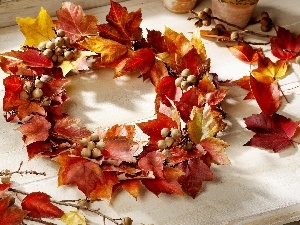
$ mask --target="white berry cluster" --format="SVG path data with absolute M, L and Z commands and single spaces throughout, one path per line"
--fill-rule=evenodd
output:
M 56 31 L 56 37 L 55 37 L 48 41 L 44 41 L 39 44 L 38 49 L 43 52 L 41 53 L 48 58 L 51 58 L 53 62 L 58 62 L 56 63 L 60 64 L 65 60 L 70 60 L 74 58 L 74 53 L 77 49 L 72 48 L 70 44 L 70 38 L 66 36 L 65 37 L 65 32 L 60 29 Z
M 187 69 L 182 70 L 180 76 L 175 79 L 175 85 L 183 90 L 187 90 L 190 86 L 194 86 L 195 85 L 197 81 L 197 77 L 196 76 L 192 74 L 190 70 L 186 68 Z
M 172 147 L 177 145 L 179 143 L 175 140 L 178 140 L 181 136 L 181 131 L 179 129 L 175 128 L 170 128 L 172 129 L 167 128 L 163 128 L 161 131 L 161 134 L 164 139 L 160 140 L 157 142 L 158 148 L 163 150 L 164 149 Z
M 30 81 L 25 81 L 24 85 L 23 86 L 23 90 L 20 94 L 20 99 L 35 100 L 36 100 L 40 101 L 42 106 L 48 106 L 51 104 L 51 100 L 49 97 L 45 96 L 43 96 L 43 92 L 42 89 L 44 82 L 37 78 L 34 82 Z
M 89 138 L 82 138 L 80 141 L 80 145 L 83 146 L 82 151 L 81 149 L 81 154 L 83 157 L 94 158 L 94 159 L 99 157 L 102 155 L 101 151 L 105 149 L 105 142 L 102 140 L 100 140 L 99 135 L 96 133 L 92 133 Z

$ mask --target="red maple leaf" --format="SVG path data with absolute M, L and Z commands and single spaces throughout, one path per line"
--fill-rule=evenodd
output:
M 34 115 L 25 123 L 18 128 L 17 130 L 21 132 L 24 136 L 24 138 L 23 138 L 26 145 L 28 145 L 34 142 L 40 141 L 44 141 L 48 138 L 49 134 L 49 130 L 51 127 L 51 123 L 44 118 L 46 117 L 35 115 Z
M 179 177 L 179 183 L 181 184 L 184 191 L 193 198 L 195 198 L 200 191 L 202 187 L 202 183 L 205 181 L 210 181 L 214 178 L 213 174 L 208 166 L 199 158 L 195 158 L 181 163 L 176 166 L 185 173 L 183 176 Z
M 150 79 L 151 83 L 156 87 L 159 83 L 163 77 L 168 76 L 168 72 L 166 67 L 164 63 L 162 61 L 155 59 L 155 63 L 154 64 L 146 73 L 142 74 L 143 78 L 144 81 L 148 79 Z
M 58 174 L 58 185 L 77 185 L 80 191 L 81 190 L 88 198 L 91 193 L 96 187 L 98 183 L 104 183 L 104 176 L 102 170 L 98 164 L 82 157 L 70 156 L 67 154 L 61 154 L 53 159 L 60 164 L 60 168 Z
M 53 63 L 52 60 L 46 57 L 42 54 L 40 54 L 40 51 L 33 49 L 28 49 L 26 48 L 22 51 L 13 51 L 2 54 L 4 55 L 16 58 L 23 61 L 27 66 L 34 67 L 51 68 L 53 67 Z
M 151 49 L 144 48 L 138 50 L 134 52 L 130 58 L 126 58 L 118 64 L 118 65 L 115 70 L 115 76 L 118 77 L 125 74 L 129 74 L 134 72 L 138 72 L 142 75 L 150 71 L 150 70 L 155 64 L 155 54 L 153 50 Z
M 163 169 L 163 176 L 162 178 L 148 179 L 142 179 L 142 182 L 146 188 L 158 196 L 161 193 L 183 195 L 183 191 L 181 186 L 179 182 L 178 183 L 178 178 L 184 174 L 180 169 L 166 166 Z
M 64 2 L 61 9 L 56 12 L 57 17 L 58 19 L 59 20 L 55 21 L 56 27 L 65 31 L 67 36 L 71 39 L 71 41 L 75 42 L 83 37 L 90 35 L 96 35 L 98 30 L 97 28 L 98 20 L 94 15 L 85 15 L 81 6 L 78 6 L 70 2 Z
M 263 113 L 270 115 L 274 113 L 279 109 L 280 103 L 280 92 L 277 80 L 274 80 L 274 81 L 270 83 L 268 79 L 267 82 L 261 82 L 256 79 L 251 75 L 250 78 L 250 83 L 252 92 L 257 102 Z
M 129 139 L 125 138 L 113 138 L 115 139 L 107 140 L 105 142 L 105 149 L 101 152 L 104 157 L 118 161 L 121 163 L 122 161 L 129 162 L 134 162 L 136 161 L 134 157 L 133 156 L 136 151 L 137 151 L 138 147 L 137 143 L 136 143 Z
M 111 1 L 111 5 L 110 10 L 106 18 L 107 24 L 102 24 L 98 25 L 99 35 L 106 38 L 116 41 L 121 43 L 128 44 L 132 41 L 140 40 L 142 36 L 142 29 L 139 27 L 142 20 L 141 8 L 135 12 L 128 13 L 127 8 L 122 6 L 118 3 Z
M 138 123 L 137 126 L 139 126 L 145 134 L 149 135 L 149 144 L 154 144 L 152 145 L 157 146 L 157 141 L 163 139 L 162 135 L 161 134 L 161 130 L 164 128 L 170 128 L 168 129 L 174 128 L 178 128 L 177 122 L 175 121 L 171 118 L 161 113 L 158 113 L 156 119 L 145 122 Z
M 47 152 L 51 152 L 52 148 L 52 147 L 50 143 L 46 141 L 36 141 L 38 142 L 34 142 L 26 146 L 29 159 L 30 159 L 39 154 Z
M 16 206 L 11 204 L 14 200 L 12 197 L 8 196 L 0 200 L 0 224 L 3 225 L 17 225 L 21 224 L 23 220 L 26 216 L 28 212 L 24 210 L 23 210 Z
M 51 203 L 50 200 L 51 196 L 45 193 L 41 192 L 33 192 L 29 194 L 22 200 L 22 201 L 21 205 L 23 209 L 29 211 L 28 215 L 34 218 L 60 218 L 64 213 L 61 209 Z
M 150 152 L 139 160 L 138 162 L 138 166 L 142 171 L 146 173 L 146 176 L 151 170 L 156 178 L 164 178 L 163 169 L 163 164 L 166 158 L 166 156 L 160 152 L 154 151 L 152 152 Z
M 23 90 L 23 83 L 22 79 L 18 76 L 14 75 L 12 75 L 7 77 L 3 80 L 3 83 L 5 87 L 5 93 L 3 101 L 3 110 L 5 111 L 9 111 L 16 110 L 18 106 L 27 101 L 23 99 L 20 99 L 20 94 Z
M 164 37 L 160 31 L 152 30 L 147 30 L 147 43 L 151 48 L 155 50 L 156 53 L 160 53 L 167 52 L 168 50 L 164 40 Z
M 271 115 L 264 114 L 265 113 L 255 114 L 249 117 L 244 118 L 246 124 L 246 128 L 256 133 L 245 145 L 248 146 L 254 146 L 273 150 L 275 153 L 293 144 L 293 140 L 292 139 L 300 123 L 300 121 L 294 122 L 287 118 L 281 115 L 275 113 Z
M 277 36 L 270 39 L 271 43 L 271 48 L 272 54 L 276 57 L 280 59 L 291 59 L 295 57 L 299 54 L 300 50 L 300 35 L 295 36 L 288 30 L 282 27 L 278 27 L 277 34 Z
M 229 46 L 227 47 L 233 55 L 242 61 L 248 63 L 252 63 L 257 62 L 258 58 L 258 51 L 262 51 L 259 49 L 252 49 L 254 48 L 250 45 L 244 42 L 239 42 L 238 45 L 234 46 Z
M 80 121 L 79 119 L 75 119 L 68 117 L 64 117 L 64 118 L 57 120 L 54 126 L 54 130 L 56 133 L 58 137 L 63 138 L 77 142 L 78 142 L 83 138 L 88 136 L 92 133 L 90 131 L 83 127 L 79 126 Z

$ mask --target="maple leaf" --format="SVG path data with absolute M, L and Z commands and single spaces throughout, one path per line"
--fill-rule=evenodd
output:
M 268 81 L 268 80 L 284 78 L 282 77 L 286 76 L 286 72 L 287 74 L 288 65 L 286 60 L 277 60 L 274 64 L 269 58 L 265 57 L 263 58 L 259 58 L 259 64 L 258 68 L 251 71 L 251 74 L 258 80 L 262 81 L 266 80 L 267 83 Z
M 33 102 L 26 100 L 28 101 L 26 101 L 18 107 L 18 115 L 17 115 L 20 120 L 24 119 L 25 117 L 34 113 L 36 113 L 40 115 L 45 116 L 46 114 L 45 109 L 39 104 L 35 102 Z
M 10 111 L 14 110 L 20 105 L 25 102 L 27 101 L 23 99 L 20 99 L 20 94 L 23 90 L 23 82 L 21 78 L 18 76 L 13 75 L 6 77 L 3 81 L 3 82 L 5 89 L 5 93 L 3 101 L 3 110 L 6 111 Z
M 28 212 L 24 210 L 23 210 L 16 206 L 10 203 L 15 201 L 12 197 L 8 196 L 7 197 L 0 199 L 0 224 L 7 225 L 18 225 L 22 223 Z
M 62 221 L 67 225 L 87 225 L 86 220 L 84 216 L 81 212 L 77 211 L 71 211 L 66 213 L 59 219 Z
M 270 40 L 271 44 L 271 48 L 272 54 L 276 57 L 280 59 L 291 59 L 295 57 L 299 54 L 300 50 L 300 35 L 295 36 L 288 30 L 282 27 L 278 27 L 276 37 L 272 37 Z
M 176 121 L 175 121 L 171 118 L 161 113 L 157 113 L 157 118 L 153 120 L 150 120 L 146 122 L 142 122 L 137 124 L 137 125 L 145 134 L 149 135 L 149 143 L 154 145 L 157 146 L 157 141 L 163 139 L 163 138 L 161 135 L 161 130 L 164 128 L 170 128 L 168 129 L 174 128 L 178 128 L 178 125 Z
M 75 42 L 83 37 L 91 35 L 96 35 L 98 30 L 97 28 L 98 20 L 94 15 L 85 15 L 81 6 L 78 6 L 70 2 L 63 2 L 62 4 L 62 8 L 56 12 L 57 17 L 58 19 L 55 23 L 56 27 L 65 31 L 67 37 L 68 36 L 72 42 Z
M 166 67 L 164 63 L 162 61 L 155 59 L 155 63 L 154 64 L 146 73 L 142 74 L 143 78 L 144 81 L 148 79 L 150 79 L 151 83 L 156 87 L 159 83 L 163 77 L 168 76 L 168 72 Z
M 29 211 L 28 215 L 34 218 L 60 218 L 64 213 L 61 209 L 51 203 L 50 200 L 51 196 L 45 193 L 41 192 L 33 192 L 29 194 L 22 200 L 22 201 L 21 205 L 23 209 Z
M 191 140 L 196 144 L 200 143 L 200 141 L 204 139 L 209 137 L 213 137 L 220 131 L 224 130 L 226 126 L 226 123 L 222 121 L 222 116 L 220 112 L 212 109 L 211 107 L 206 104 L 203 108 L 194 107 L 191 113 L 191 119 L 188 123 L 188 130 Z
M 300 121 L 294 122 L 287 118 L 281 115 L 275 113 L 271 115 L 264 114 L 263 112 L 259 114 L 254 114 L 244 119 L 246 124 L 246 128 L 256 133 L 245 145 L 248 146 L 254 146 L 273 150 L 275 153 L 293 144 L 293 140 L 292 139 L 300 123 Z
M 28 145 L 34 142 L 40 141 L 44 141 L 48 138 L 49 134 L 49 129 L 51 128 L 51 124 L 45 117 L 37 115 L 33 115 L 27 122 L 20 126 L 17 130 L 21 132 L 24 136 L 24 141 L 26 145 Z
M 115 69 L 115 77 L 117 77 L 121 76 L 125 74 L 129 74 L 134 72 L 138 72 L 142 75 L 150 71 L 150 70 L 155 64 L 155 52 L 151 49 L 144 48 L 138 50 L 134 52 L 132 56 L 121 61 Z
M 185 174 L 179 169 L 166 166 L 163 169 L 163 177 L 159 178 L 151 179 L 142 179 L 142 182 L 146 188 L 158 196 L 161 193 L 174 194 L 179 195 L 183 195 L 183 191 L 180 184 L 179 185 L 178 178 Z
M 115 139 L 107 140 L 105 142 L 105 148 L 102 152 L 102 155 L 107 158 L 114 159 L 119 162 L 121 163 L 122 161 L 129 162 L 134 162 L 136 161 L 133 155 L 137 150 L 138 148 L 138 144 L 129 139 L 125 138 L 113 138 Z
M 101 55 L 101 59 L 102 63 L 110 63 L 115 61 L 127 53 L 128 49 L 126 45 L 121 44 L 118 42 L 98 36 L 92 36 L 87 38 L 86 38 L 82 41 L 79 42 L 80 45 L 87 49 L 96 53 L 102 54 Z
M 255 98 L 251 90 L 250 81 L 250 76 L 243 76 L 243 77 L 239 79 L 234 81 L 234 83 L 241 87 L 242 88 L 248 91 L 247 95 L 244 98 L 244 100 L 249 99 L 253 99 Z
M 77 185 L 80 190 L 88 197 L 90 197 L 91 193 L 96 187 L 98 183 L 102 183 L 104 179 L 103 171 L 101 169 L 98 164 L 82 157 L 70 156 L 66 154 L 61 154 L 56 157 L 53 160 L 60 164 L 60 168 L 58 174 L 58 185 Z
M 137 198 L 140 192 L 141 184 L 141 180 L 139 179 L 127 179 L 129 180 L 125 180 L 121 181 L 121 186 L 123 189 L 124 190 L 128 192 L 129 194 L 135 198 Z
M 118 125 L 118 124 L 109 128 L 103 135 L 103 139 L 110 139 L 118 137 L 128 138 L 129 139 L 133 139 L 135 135 L 135 126 L 133 125 Z
M 203 151 L 203 147 L 201 147 L 201 150 L 194 148 L 188 151 L 184 150 L 181 146 L 177 146 L 170 149 L 169 163 L 170 165 L 174 165 L 191 159 L 196 158 L 203 156 L 207 152 Z M 197 144 L 196 147 L 198 146 Z
M 214 177 L 213 174 L 208 166 L 199 158 L 195 158 L 178 164 L 177 168 L 181 169 L 185 174 L 178 178 L 178 180 L 182 187 L 185 192 L 193 198 L 195 198 L 200 191 L 202 187 L 202 183 L 205 181 L 212 181 Z
M 167 52 L 168 50 L 164 40 L 164 37 L 160 31 L 152 30 L 148 30 L 147 28 L 147 43 L 149 46 L 150 47 L 155 50 L 156 53 L 160 53 Z
M 80 121 L 81 120 L 68 117 L 66 117 L 56 121 L 55 125 L 53 130 L 56 132 L 57 136 L 62 137 L 69 140 L 74 140 L 72 141 L 78 142 L 83 138 L 89 136 L 90 136 L 91 132 L 85 128 L 79 126 Z
M 33 49 L 28 49 L 26 48 L 22 51 L 15 51 L 13 50 L 10 52 L 3 53 L 3 55 L 13 57 L 17 59 L 21 60 L 28 66 L 33 67 L 52 68 L 53 66 L 53 64 L 52 60 L 46 57 L 37 50 Z
M 274 113 L 279 109 L 280 103 L 280 92 L 278 83 L 275 79 L 273 82 L 269 83 L 261 82 L 257 80 L 252 76 L 250 76 L 250 83 L 252 92 L 257 102 L 263 113 L 270 115 Z
M 101 199 L 105 199 L 110 200 L 112 196 L 114 187 L 116 185 L 119 183 L 119 180 L 115 172 L 108 172 L 104 171 L 103 174 L 103 182 L 97 184 L 95 188 L 91 193 L 90 196 L 91 200 Z
M 54 28 L 55 26 L 53 22 L 51 17 L 43 7 L 42 6 L 38 16 L 34 19 L 29 17 L 25 18 L 21 18 L 17 17 L 16 19 L 21 31 L 24 35 L 26 38 L 25 42 L 24 42 L 23 46 L 38 47 L 39 43 L 43 41 L 47 41 L 54 37 L 55 35 Z
M 111 1 L 110 11 L 106 17 L 107 24 L 102 24 L 98 25 L 99 35 L 108 39 L 110 39 L 121 43 L 128 44 L 132 41 L 140 40 L 142 36 L 142 29 L 139 27 L 142 20 L 141 8 L 134 12 L 128 13 L 127 8 L 122 6 L 118 3 Z
M 151 171 L 153 172 L 154 176 L 160 178 L 164 178 L 163 169 L 163 164 L 166 158 L 166 156 L 160 152 L 156 151 L 152 151 L 154 152 L 150 152 L 146 155 L 140 159 L 139 159 L 138 163 L 138 167 L 147 174 L 148 173 Z
M 239 42 L 238 45 L 234 46 L 227 46 L 227 47 L 233 55 L 242 61 L 248 63 L 252 63 L 257 62 L 258 58 L 258 51 L 261 51 L 261 49 L 252 49 L 254 48 L 250 45 L 244 42 Z
M 29 159 L 31 159 L 35 156 L 39 154 L 47 152 L 51 152 L 52 148 L 51 144 L 49 142 L 41 141 L 36 141 L 38 142 L 34 142 L 26 146 Z
M 201 139 L 200 145 L 202 146 L 211 158 L 213 163 L 220 165 L 230 165 L 230 162 L 224 150 L 225 148 L 229 146 L 229 144 L 220 139 L 212 137 L 210 137 L 202 140 Z M 206 157 L 207 155 L 207 154 L 205 155 Z

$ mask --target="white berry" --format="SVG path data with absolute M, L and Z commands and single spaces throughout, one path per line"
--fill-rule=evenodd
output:
M 100 157 L 102 154 L 100 149 L 96 148 L 95 147 L 92 151 L 92 156 L 91 154 L 92 158 L 95 158 L 93 159 Z
M 87 146 L 88 142 L 87 138 L 82 138 L 80 141 L 80 145 L 85 146 Z
M 105 142 L 102 140 L 96 143 L 96 148 L 101 149 L 99 150 L 104 150 L 105 148 Z
M 181 76 L 183 77 L 187 77 L 192 74 L 190 70 L 187 68 L 183 70 L 182 69 Z
M 170 132 L 169 128 L 163 128 L 161 131 L 162 138 L 163 137 L 167 137 L 168 136 Z
M 90 157 L 91 155 L 91 149 L 85 148 L 84 147 L 81 151 L 81 156 L 86 157 Z
M 171 137 L 175 139 L 175 140 L 181 137 L 181 131 L 178 129 L 175 128 L 171 129 Z
M 159 149 L 165 149 L 167 146 L 165 140 L 159 140 L 157 143 Z
M 42 97 L 43 96 L 43 92 L 40 88 L 36 88 L 32 91 L 32 95 L 34 99 L 38 99 Z
M 165 143 L 167 147 L 171 147 L 173 145 L 174 141 L 175 140 L 171 137 L 166 137 L 165 139 Z

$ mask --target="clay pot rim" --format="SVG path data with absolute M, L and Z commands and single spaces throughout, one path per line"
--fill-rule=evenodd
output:
M 259 0 L 217 0 L 222 3 L 226 3 L 236 5 L 252 5 L 257 4 Z

